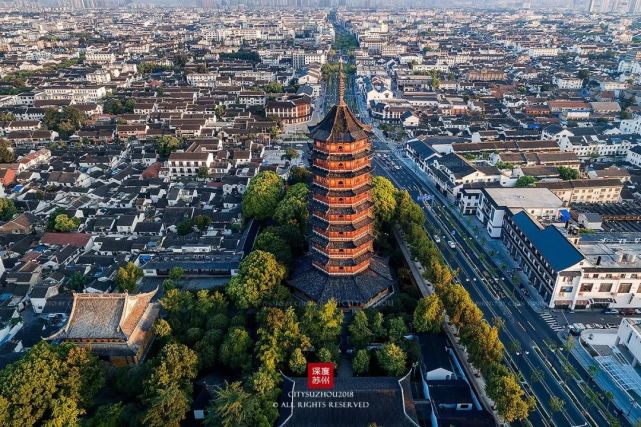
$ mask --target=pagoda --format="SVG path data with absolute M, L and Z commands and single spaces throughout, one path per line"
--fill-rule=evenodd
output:
M 310 137 L 314 140 L 311 153 L 313 179 L 310 190 L 311 196 L 309 203 L 310 218 L 309 253 L 295 269 L 290 285 L 301 297 L 321 302 L 334 297 L 342 306 L 369 306 L 393 290 L 391 275 L 386 261 L 376 256 L 373 248 L 374 228 L 371 174 L 371 161 L 372 149 L 369 140 L 370 127 L 360 122 L 353 114 L 345 102 L 345 83 L 343 73 L 343 64 L 341 59 L 339 70 L 338 102 L 317 125 L 310 127 Z

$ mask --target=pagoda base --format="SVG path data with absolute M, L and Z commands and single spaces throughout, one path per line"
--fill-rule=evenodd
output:
M 299 259 L 294 268 L 292 278 L 288 281 L 288 285 L 296 297 L 302 300 L 324 303 L 331 299 L 335 299 L 340 307 L 346 309 L 359 307 L 363 308 L 374 306 L 394 292 L 394 281 L 388 263 L 388 259 L 377 256 L 372 257 L 369 268 L 355 275 L 328 275 L 313 266 L 311 256 L 307 255 Z

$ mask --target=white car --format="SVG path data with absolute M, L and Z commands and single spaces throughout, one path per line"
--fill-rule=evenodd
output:
M 434 240 L 436 243 L 440 243 L 441 241 L 440 237 L 439 236 L 435 236 L 434 239 Z
M 454 241 L 450 240 L 449 239 L 448 244 L 452 249 L 456 248 L 456 245 Z

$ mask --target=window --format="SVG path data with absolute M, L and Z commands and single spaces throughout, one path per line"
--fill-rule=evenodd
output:
M 571 293 L 573 290 L 573 286 L 563 286 L 565 287 L 561 287 L 560 291 L 566 293 Z
M 618 293 L 629 293 L 631 290 L 632 283 L 623 283 L 619 286 Z
M 591 292 L 593 288 L 593 284 L 591 283 L 581 284 L 580 291 L 583 292 Z
M 599 288 L 599 292 L 610 292 L 612 288 L 612 283 L 602 283 Z

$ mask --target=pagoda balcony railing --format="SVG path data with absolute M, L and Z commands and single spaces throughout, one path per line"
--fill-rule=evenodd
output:
M 352 153 L 357 152 L 370 147 L 370 142 L 366 139 L 348 143 L 323 142 L 323 141 L 314 140 L 313 149 L 321 151 L 329 154 L 338 153 Z
M 313 228 L 313 231 L 318 234 L 332 240 L 352 240 L 363 235 L 367 233 L 373 233 L 373 226 L 370 224 L 357 229 L 353 231 L 324 231 L 318 228 Z
M 328 161 L 315 159 L 313 164 L 317 167 L 324 170 L 336 172 L 339 171 L 355 171 L 367 166 L 370 166 L 371 162 L 369 158 L 358 159 L 360 160 L 348 161 Z
M 358 204 L 371 197 L 370 190 L 357 196 L 351 197 L 330 197 L 317 194 L 313 194 L 312 198 L 317 201 L 325 204 L 339 207 L 348 207 L 355 204 Z
M 350 178 L 326 178 L 318 176 L 314 176 L 314 182 L 324 187 L 329 189 L 338 188 L 348 188 L 346 189 L 357 187 L 363 184 L 369 183 L 371 180 L 369 173 L 362 174 L 364 175 L 357 176 Z
M 339 224 L 344 223 L 348 224 L 361 219 L 368 216 L 371 216 L 371 211 L 369 208 L 358 213 L 353 214 L 331 215 L 325 214 L 321 212 L 314 211 L 312 214 L 313 215 L 335 224 Z
M 317 229 L 312 229 L 312 232 L 325 239 L 333 241 L 343 241 L 347 242 L 352 241 L 356 241 L 363 238 L 372 231 L 369 226 L 366 228 L 361 229 L 351 232 L 351 236 L 347 236 L 345 233 L 337 237 L 332 237 L 328 236 L 329 232 L 325 232 L 321 230 Z
M 319 245 L 312 245 L 313 248 L 331 258 L 338 258 L 336 259 L 349 258 L 361 255 L 367 252 L 371 252 L 373 249 L 370 241 L 362 245 L 357 248 L 351 249 L 328 249 L 324 248 Z

